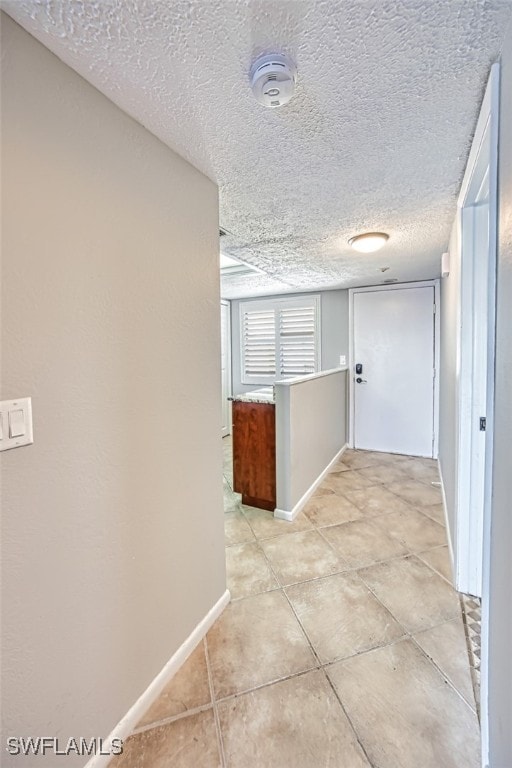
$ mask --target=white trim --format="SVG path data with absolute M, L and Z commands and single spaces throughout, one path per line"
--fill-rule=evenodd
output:
M 469 155 L 457 202 L 457 207 L 461 208 L 465 205 L 470 187 L 472 174 L 476 164 L 484 137 L 491 111 L 491 93 L 494 89 L 494 84 L 498 84 L 499 76 L 499 64 L 496 63 L 492 65 L 489 78 L 481 105 L 479 115 Z
M 437 465 L 440 479 L 440 483 L 442 495 L 442 501 L 444 514 L 446 534 L 448 545 L 451 564 L 452 582 L 455 583 L 455 567 L 454 552 L 452 540 L 452 535 L 448 513 L 448 507 L 446 497 L 441 463 L 439 459 L 437 459 Z
M 230 594 L 228 589 L 224 593 L 195 628 L 125 715 L 114 728 L 103 743 L 102 751 L 108 752 L 113 739 L 120 739 L 124 741 L 130 736 L 137 724 L 168 683 L 181 667 L 220 615 L 230 601 Z M 86 763 L 85 768 L 106 768 L 112 759 L 112 754 L 97 754 Z
M 299 377 L 281 380 L 274 382 L 274 386 L 292 386 L 307 381 L 324 377 L 330 375 L 348 370 L 348 366 L 341 366 L 336 368 L 325 370 Z
M 232 406 L 231 402 L 232 390 L 232 345 L 231 322 L 231 303 L 229 300 L 221 299 L 220 304 L 227 307 L 227 327 L 226 331 L 227 339 L 226 365 L 227 371 L 227 382 L 228 414 L 228 419 L 227 432 L 222 431 L 222 437 L 228 436 L 231 432 L 232 418 Z
M 348 295 L 349 301 L 349 353 L 347 378 L 348 388 L 348 447 L 354 449 L 354 408 L 353 404 L 354 396 L 354 333 L 354 325 L 353 321 L 354 309 L 354 302 L 352 289 L 349 289 Z
M 434 361 L 436 373 L 434 383 L 434 412 L 433 417 L 434 421 L 433 442 L 433 458 L 437 460 L 439 455 L 439 424 L 440 402 L 440 358 L 441 336 L 441 296 L 440 279 L 433 280 L 434 286 L 435 318 L 434 319 Z
M 457 226 L 460 234 L 459 241 L 461 268 L 457 369 L 459 373 L 457 484 L 455 519 L 456 531 L 456 588 L 463 592 L 483 597 L 483 577 L 486 530 L 490 525 L 494 404 L 495 291 L 497 236 L 497 191 L 499 92 L 499 64 L 494 64 L 491 69 L 458 199 Z M 488 285 L 487 316 L 486 405 L 478 412 L 486 418 L 485 446 L 475 444 L 474 422 L 478 393 L 478 381 L 474 381 L 474 368 L 483 369 L 474 363 L 474 323 L 478 307 L 474 305 L 474 286 L 480 278 L 478 273 L 483 261 L 476 257 L 472 234 L 468 237 L 468 227 L 474 220 L 479 187 L 488 167 L 489 171 L 489 205 L 488 259 L 484 260 Z M 481 473 L 481 465 L 475 462 L 477 450 L 485 452 L 485 471 Z M 484 674 L 482 680 L 482 697 L 485 690 Z M 486 729 L 482 718 L 482 735 Z
M 274 517 L 280 519 L 288 521 L 293 521 L 305 505 L 316 489 L 334 465 L 340 458 L 348 447 L 348 443 L 346 443 L 338 452 L 326 467 L 311 485 L 294 507 L 290 510 L 285 510 L 277 508 L 274 511 Z
M 439 394 L 440 341 L 440 283 L 439 279 L 430 280 L 353 288 L 349 288 L 349 372 L 348 377 L 349 399 L 349 417 L 348 421 L 349 431 L 348 444 L 349 448 L 354 448 L 354 377 L 353 372 L 355 363 L 354 356 L 354 293 L 369 292 L 425 287 L 434 287 L 434 295 L 435 312 L 434 321 L 434 363 L 436 374 L 434 380 L 433 436 L 433 458 L 437 459 L 438 455 L 439 431 Z
M 489 684 L 488 672 L 489 652 L 489 609 L 491 533 L 493 465 L 494 388 L 496 333 L 496 294 L 497 262 L 496 258 L 489 284 L 489 312 L 492 316 L 492 328 L 489 328 L 488 345 L 487 414 L 487 424 L 491 426 L 486 445 L 484 513 L 482 537 L 482 615 L 481 634 L 482 644 L 481 667 L 481 727 L 482 761 L 485 766 L 489 761 L 489 713 L 488 706 Z M 491 117 L 489 179 L 490 198 L 489 221 L 489 239 L 493 252 L 497 257 L 498 243 L 498 167 L 499 133 L 500 77 L 500 64 L 495 62 L 491 68 L 488 86 L 490 102 L 490 113 Z M 492 189 L 495 191 L 494 206 L 491 202 Z

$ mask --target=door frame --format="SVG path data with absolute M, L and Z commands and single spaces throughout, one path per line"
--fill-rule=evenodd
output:
M 464 356 L 468 344 L 469 332 L 463 321 L 469 308 L 464 303 L 464 290 L 467 286 L 466 279 L 474 279 L 473 272 L 464 261 L 462 211 L 471 193 L 471 185 L 478 163 L 480 151 L 487 127 L 489 130 L 489 242 L 490 268 L 488 273 L 487 396 L 486 410 L 485 467 L 483 513 L 480 523 L 482 580 L 481 584 L 482 610 L 481 639 L 482 643 L 481 666 L 481 731 L 482 765 L 487 766 L 489 762 L 489 628 L 491 528 L 492 520 L 493 442 L 494 408 L 495 333 L 498 208 L 498 180 L 500 65 L 496 62 L 491 68 L 458 200 L 457 221 L 461 274 L 458 330 L 459 409 L 459 422 L 457 458 L 456 515 L 456 537 L 457 590 L 470 591 L 471 560 L 476 554 L 470 550 L 470 544 L 478 540 L 470 536 L 469 529 L 475 522 L 474 517 L 464 509 L 460 493 L 469 481 L 471 445 L 461 427 L 460 419 L 463 412 L 463 399 L 471 395 L 472 376 Z
M 227 307 L 227 321 L 226 325 L 227 347 L 226 355 L 227 383 L 227 397 L 230 398 L 232 394 L 232 372 L 231 349 L 232 345 L 231 328 L 231 302 L 221 298 L 220 304 Z M 231 403 L 228 399 L 228 428 L 226 432 L 222 429 L 221 433 L 222 437 L 230 435 L 232 430 L 232 418 L 231 414 L 232 408 Z M 222 381 L 221 383 L 221 391 L 222 389 Z
M 354 356 L 354 294 L 364 292 L 389 291 L 407 288 L 434 287 L 434 374 L 433 379 L 434 383 L 433 438 L 433 457 L 437 458 L 438 454 L 439 410 L 439 374 L 440 352 L 440 283 L 439 279 L 430 280 L 399 283 L 387 285 L 368 286 L 349 289 L 349 429 L 348 444 L 350 448 L 354 448 L 355 430 L 354 426 L 355 404 L 354 367 L 355 363 Z
M 456 488 L 456 517 L 455 578 L 456 588 L 460 591 L 482 597 L 484 593 L 483 579 L 485 554 L 484 541 L 489 534 L 491 500 L 494 402 L 495 293 L 496 289 L 497 214 L 497 175 L 499 88 L 499 64 L 492 65 L 457 203 L 457 222 L 461 269 L 458 325 L 457 368 L 459 372 L 457 479 Z M 487 357 L 485 366 L 487 371 L 487 395 L 485 411 L 486 424 L 483 474 L 480 478 L 479 491 L 483 498 L 483 508 L 476 508 L 470 482 L 475 455 L 480 449 L 473 444 L 471 427 L 474 414 L 474 362 L 473 337 L 474 313 L 479 311 L 473 300 L 473 290 L 482 268 L 481 261 L 475 258 L 472 237 L 468 233 L 474 222 L 474 212 L 480 178 L 485 178 L 485 172 L 489 173 L 489 194 L 488 261 L 484 266 L 487 272 Z

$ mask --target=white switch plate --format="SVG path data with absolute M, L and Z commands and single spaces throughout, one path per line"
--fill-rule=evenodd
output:
M 340 355 L 339 360 L 339 365 L 342 366 L 346 366 L 346 356 L 344 355 Z
M 0 451 L 6 450 L 19 447 L 33 443 L 32 411 L 31 404 L 31 398 L 21 398 L 14 400 L 0 401 Z M 11 433 L 14 433 L 19 436 L 11 437 Z

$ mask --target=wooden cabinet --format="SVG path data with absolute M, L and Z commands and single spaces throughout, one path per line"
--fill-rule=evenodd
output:
M 252 506 L 273 511 L 276 505 L 276 470 L 275 447 L 275 405 L 268 403 L 244 402 L 234 400 L 232 404 L 233 440 L 233 469 L 234 491 L 242 494 L 242 503 Z

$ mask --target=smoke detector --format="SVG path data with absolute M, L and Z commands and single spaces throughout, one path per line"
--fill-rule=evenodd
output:
M 250 75 L 253 94 L 259 103 L 266 107 L 273 108 L 282 106 L 290 101 L 294 94 L 296 79 L 296 67 L 286 56 L 279 54 L 270 54 L 258 58 L 252 66 Z

